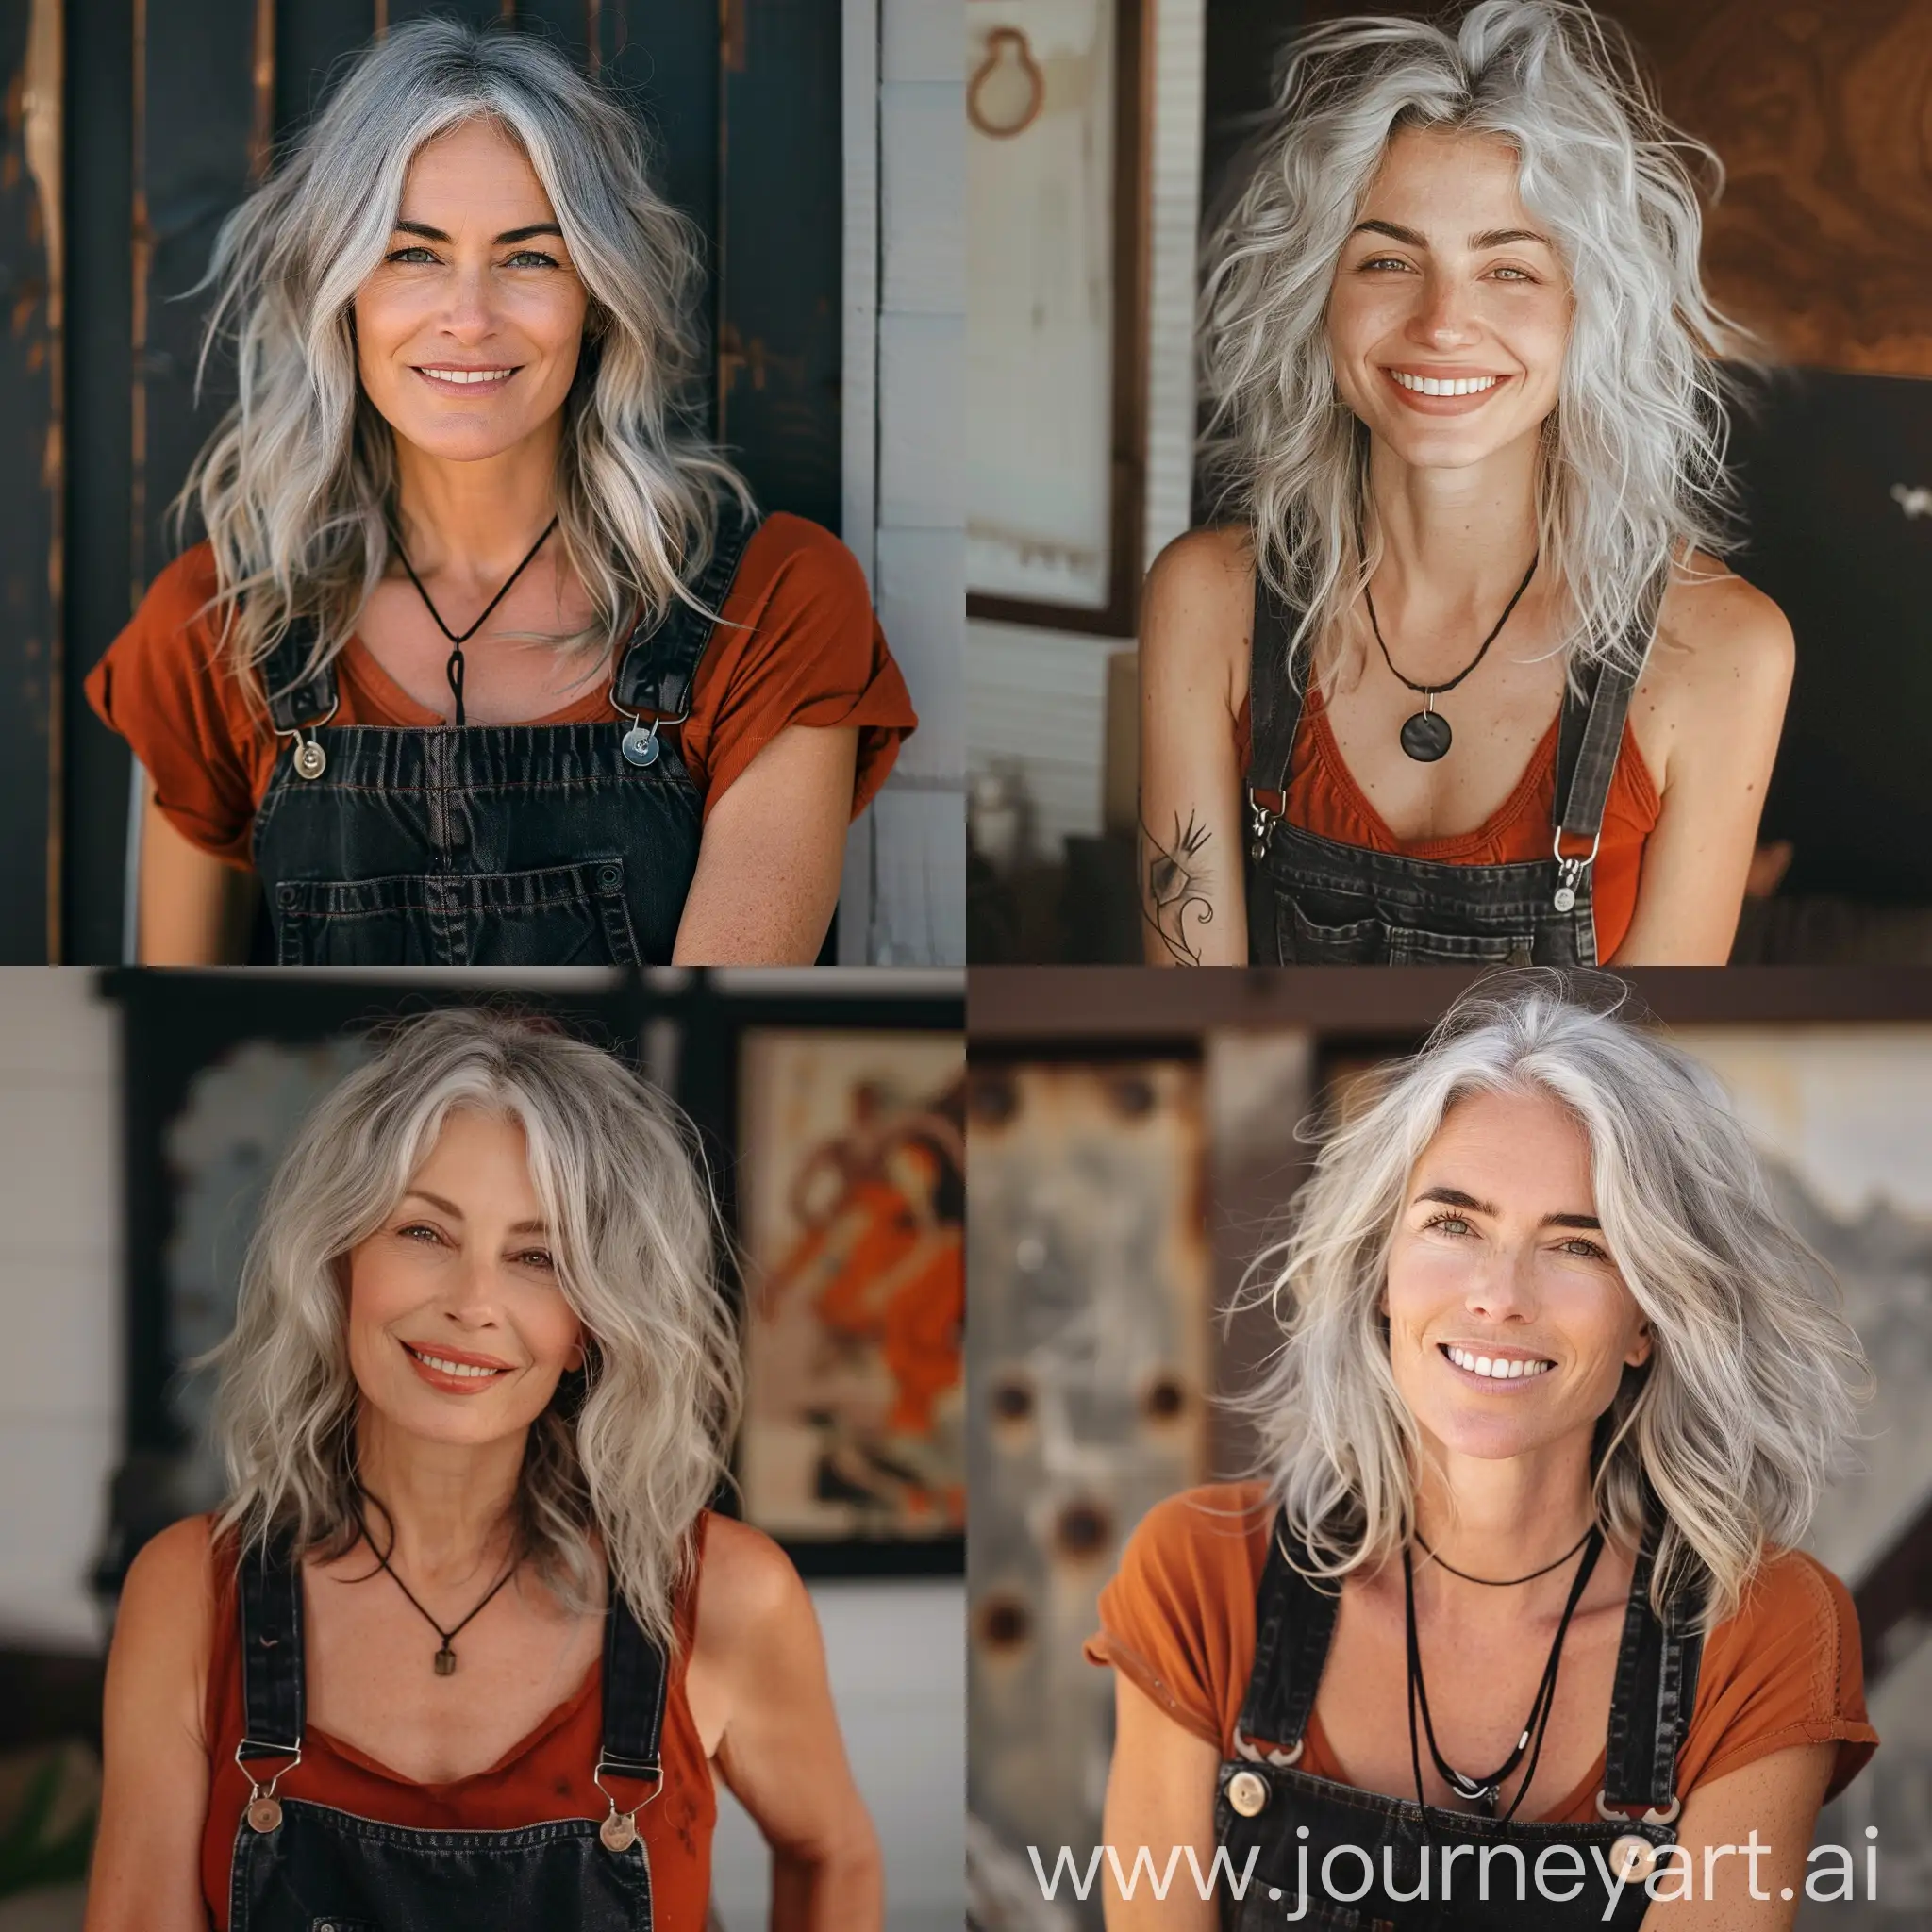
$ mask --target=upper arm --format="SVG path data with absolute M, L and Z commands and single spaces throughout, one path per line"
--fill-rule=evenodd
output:
M 1677 1841 L 1690 1861 L 1677 1877 L 1661 1865 L 1653 1882 L 1655 1899 L 1641 1921 L 1642 1932 L 1789 1932 L 1804 1895 L 1807 1850 L 1837 1754 L 1836 1744 L 1821 1742 L 1778 1751 L 1693 1789 L 1685 1803 Z M 1747 1855 L 1754 1844 L 1764 1851 L 1754 1862 Z
M 1236 718 L 1245 691 L 1253 580 L 1245 542 L 1239 532 L 1203 529 L 1175 540 L 1157 559 L 1144 589 L 1139 652 L 1141 752 L 1138 888 L 1142 915 L 1144 958 L 1149 964 L 1246 964 L 1247 947 L 1241 808 L 1241 779 L 1235 741 Z
M 159 808 L 151 780 L 145 796 L 141 833 L 138 957 L 142 965 L 197 966 L 233 963 L 245 956 L 248 921 L 253 908 L 253 874 L 225 863 L 189 840 Z
M 1117 1669 L 1115 1738 L 1105 1799 L 1102 1839 L 1118 1856 L 1122 1872 L 1132 1878 L 1136 1856 L 1144 1845 L 1158 1875 L 1166 1871 L 1171 1855 L 1179 1852 L 1164 1903 L 1152 1895 L 1143 1865 L 1133 1900 L 1124 1899 L 1111 1865 L 1104 1862 L 1105 1920 L 1109 1932 L 1158 1926 L 1164 1932 L 1211 1932 L 1216 1923 L 1216 1904 L 1198 1895 L 1193 1872 L 1210 1873 L 1214 1843 L 1213 1803 L 1219 1755 L 1215 1746 L 1178 1724 Z M 1196 1862 L 1191 1868 L 1187 1860 L 1190 1847 Z
M 680 921 L 673 959 L 679 964 L 813 964 L 839 898 L 845 833 L 852 807 L 858 731 L 857 726 L 791 725 L 776 733 L 708 808 L 697 869 Z
M 1775 604 L 1738 577 L 1724 576 L 1688 589 L 1674 635 L 1659 635 L 1657 664 L 1638 687 L 1632 719 L 1646 761 L 1660 779 L 1660 813 L 1645 849 L 1634 919 L 1613 964 L 1724 964 L 1729 955 L 1781 729 L 1794 662 L 1793 634 Z
M 724 1721 L 715 1759 L 720 1774 L 775 1851 L 814 1863 L 876 1854 L 872 1825 L 847 1763 L 832 1700 L 823 1644 L 810 1598 L 791 1563 L 768 1537 L 741 1523 L 714 1516 L 708 1527 L 699 1585 L 693 1649 L 724 1692 Z
M 126 1575 L 108 1664 L 104 1713 L 104 1782 L 85 1921 L 86 1932 L 207 1932 L 198 1865 L 211 1782 L 202 1708 L 214 1609 L 207 1518 L 193 1518 L 173 1525 L 144 1546 Z

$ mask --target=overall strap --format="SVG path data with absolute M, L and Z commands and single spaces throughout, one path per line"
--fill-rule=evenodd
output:
M 1650 1607 L 1649 1593 L 1661 1525 L 1659 1514 L 1651 1515 L 1634 1571 L 1611 1702 L 1603 1803 L 1615 1809 L 1642 1806 L 1668 1811 L 1675 1796 L 1675 1761 L 1693 1711 L 1704 1640 L 1697 1624 L 1703 1607 L 1695 1588 L 1676 1591 L 1661 1622 Z
M 627 1777 L 656 1781 L 661 1778 L 660 1740 L 667 1692 L 667 1666 L 663 1651 L 643 1634 L 621 1593 L 614 1593 L 607 1619 L 602 1697 L 602 1739 L 599 1768 Z
M 1290 1533 L 1285 1510 L 1276 1513 L 1257 1600 L 1257 1639 L 1254 1661 L 1238 1725 L 1239 1739 L 1263 1741 L 1298 1757 L 1331 1641 L 1340 1602 L 1340 1587 L 1325 1591 L 1289 1562 Z
M 695 672 L 710 639 L 716 619 L 709 613 L 721 610 L 758 518 L 731 499 L 721 509 L 713 550 L 707 567 L 688 589 L 702 609 L 676 598 L 654 629 L 637 628 L 625 650 L 611 689 L 616 707 L 626 713 L 647 712 L 673 723 L 688 716 Z
M 1600 663 L 1585 677 L 1581 692 L 1567 687 L 1559 726 L 1556 789 L 1553 801 L 1553 824 L 1558 832 L 1594 844 L 1600 831 L 1638 671 Z M 1641 667 L 1652 641 L 1665 580 L 1661 574 L 1645 588 L 1625 637 L 1632 659 Z
M 238 1591 L 245 1713 L 243 1740 L 236 1754 L 240 1759 L 299 1756 L 304 1731 L 304 1649 L 300 1568 L 291 1557 L 291 1537 L 284 1531 L 244 1551 L 238 1563 Z
M 1249 687 L 1251 739 L 1250 761 L 1245 782 L 1247 792 L 1286 792 L 1293 748 L 1304 703 L 1304 691 L 1295 679 L 1289 658 L 1294 614 L 1265 579 L 1257 561 Z
M 304 618 L 291 623 L 258 669 L 267 696 L 272 722 L 277 733 L 290 733 L 319 723 L 335 709 L 338 692 L 334 659 L 310 677 L 303 675 L 315 637 L 314 620 Z

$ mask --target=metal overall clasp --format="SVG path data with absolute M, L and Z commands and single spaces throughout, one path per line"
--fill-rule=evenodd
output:
M 1578 858 L 1565 857 L 1561 848 L 1563 830 L 1558 826 L 1553 843 L 1553 852 L 1557 863 L 1558 878 L 1552 903 L 1557 913 L 1568 913 L 1574 908 L 1582 880 L 1596 858 L 1601 837 L 1601 830 L 1593 837 L 1591 850 L 1588 855 Z
M 319 719 L 287 731 L 277 730 L 277 736 L 292 739 L 295 746 L 292 762 L 296 774 L 306 780 L 313 780 L 322 775 L 326 766 L 326 754 L 317 735 L 321 727 L 330 722 L 339 708 L 340 696 L 339 692 L 327 713 Z M 303 735 L 306 730 L 309 734 L 306 740 Z
M 243 1756 L 250 1748 L 251 1740 L 244 1738 L 236 1749 L 235 1759 L 250 1785 L 250 1797 L 244 1808 L 244 1818 L 250 1828 L 259 1834 L 271 1833 L 278 1828 L 282 1821 L 282 1807 L 275 1793 L 281 1777 L 297 1767 L 302 1760 L 300 1745 L 296 1746 L 290 1761 L 280 1767 L 265 1786 L 258 1781 Z M 275 1747 L 256 1746 L 254 1756 L 288 1756 Z
M 603 1783 L 603 1773 L 617 1769 L 600 1757 L 593 1774 L 593 1781 L 609 1805 L 609 1812 L 599 1827 L 599 1839 L 606 1848 L 615 1854 L 625 1853 L 637 1840 L 636 1817 L 638 1812 L 656 1798 L 661 1789 L 661 1774 L 641 1803 L 627 1812 L 620 1810 L 614 1796 Z

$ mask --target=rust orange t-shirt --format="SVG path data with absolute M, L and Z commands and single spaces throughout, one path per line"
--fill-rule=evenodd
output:
M 1448 864 L 1500 864 L 1548 858 L 1552 851 L 1552 821 L 1559 720 L 1554 719 L 1509 795 L 1483 824 L 1470 832 L 1444 839 L 1403 840 L 1391 832 L 1346 768 L 1318 690 L 1310 690 L 1293 748 L 1287 794 L 1275 803 L 1287 822 L 1318 836 L 1353 846 Z M 1643 848 L 1658 819 L 1661 803 L 1627 720 L 1603 817 L 1597 855 L 1591 873 L 1598 960 L 1609 962 L 1629 930 L 1636 904 Z M 1244 774 L 1251 755 L 1252 729 L 1249 701 L 1244 700 L 1236 723 L 1237 753 Z
M 884 782 L 902 741 L 918 724 L 907 687 L 874 615 L 858 561 L 830 532 L 804 519 L 779 512 L 766 518 L 750 540 L 696 674 L 687 721 L 668 727 L 708 809 L 767 743 L 790 724 L 858 727 L 853 814 L 860 812 Z M 197 615 L 217 588 L 212 551 L 205 542 L 185 553 L 158 576 L 134 616 L 86 680 L 86 695 L 102 721 L 125 739 L 154 782 L 158 806 L 189 841 L 233 865 L 249 867 L 253 819 L 270 782 L 280 741 L 222 663 L 212 614 Z M 408 695 L 354 636 L 336 660 L 340 697 L 335 724 L 428 728 L 445 722 Z M 572 704 L 531 724 L 617 722 L 607 675 L 591 681 Z
M 1256 1602 L 1274 1520 L 1274 1507 L 1259 1483 L 1208 1485 L 1174 1495 L 1149 1511 L 1127 1542 L 1118 1572 L 1099 1596 L 1100 1631 L 1085 1645 L 1089 1660 L 1116 1667 L 1178 1724 L 1229 1757 L 1256 1649 Z M 1839 1749 L 1826 1796 L 1836 1796 L 1869 1760 L 1879 1741 L 1866 1713 L 1857 1613 L 1839 1578 L 1801 1551 L 1775 1552 L 1761 1568 L 1737 1614 L 1715 1626 L 1707 1638 L 1690 1724 L 1679 1754 L 1680 1794 L 1771 1754 L 1801 1743 L 1836 1741 Z M 1601 1752 L 1587 1779 L 1538 1822 L 1591 1823 L 1607 1766 Z M 1298 1769 L 1336 1782 L 1346 1782 L 1312 1714 Z
M 283 1776 L 276 1795 L 299 1798 L 411 1830 L 496 1830 L 576 1818 L 603 1820 L 610 1807 L 593 1779 L 601 1735 L 602 1657 L 598 1657 L 576 1690 L 492 1767 L 447 1784 L 410 1781 L 311 1724 L 305 1732 L 301 1763 Z M 705 1932 L 709 1896 L 710 1849 L 718 1810 L 710 1768 L 686 1697 L 685 1666 L 695 1620 L 696 1569 L 674 1608 L 680 1647 L 669 1677 L 660 1740 L 662 1780 L 658 1794 L 636 1811 L 636 1824 L 648 1855 L 653 1932 Z M 233 1849 L 252 1786 L 235 1759 L 245 1719 L 233 1540 L 217 1546 L 215 1623 L 205 1713 L 212 1779 L 201 1853 L 201 1887 L 215 1932 L 228 1932 Z M 614 1793 L 626 1805 L 649 1791 L 645 1784 L 609 1778 Z M 701 1566 L 709 1511 L 702 1511 L 692 1531 Z

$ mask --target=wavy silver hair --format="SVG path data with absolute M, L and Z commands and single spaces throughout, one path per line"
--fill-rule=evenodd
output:
M 355 1542 L 355 1433 L 362 1398 L 347 1359 L 345 1257 L 392 1211 L 453 1111 L 471 1108 L 517 1121 L 526 1137 L 531 1179 L 552 1235 L 560 1290 L 586 1328 L 586 1360 L 530 1428 L 517 1503 L 518 1549 L 574 1608 L 592 1607 L 602 1589 L 595 1543 L 643 1629 L 672 1646 L 674 1593 L 691 1573 L 692 1525 L 724 1477 L 742 1386 L 734 1321 L 718 1277 L 717 1212 L 694 1134 L 683 1115 L 610 1054 L 514 1011 L 457 1007 L 391 1028 L 378 1056 L 330 1091 L 308 1117 L 272 1181 L 242 1267 L 235 1328 L 208 1357 L 221 1371 L 214 1420 L 231 1487 L 215 1531 L 238 1530 L 246 1548 L 286 1526 L 299 1550 L 339 1554 Z
M 1685 152 L 1707 167 L 1713 194 L 1723 179 L 1716 154 L 1669 126 L 1653 101 L 1623 29 L 1565 0 L 1478 0 L 1452 28 L 1407 19 L 1355 18 L 1315 27 L 1291 43 L 1244 188 L 1209 241 L 1201 306 L 1204 386 L 1211 404 L 1203 457 L 1224 504 L 1251 525 L 1257 569 L 1300 614 L 1291 651 L 1299 658 L 1343 620 L 1377 567 L 1382 539 L 1367 514 L 1368 433 L 1338 393 L 1324 327 L 1336 263 L 1393 134 L 1413 127 L 1496 135 L 1515 148 L 1524 206 L 1552 233 L 1575 302 L 1556 410 L 1544 423 L 1536 507 L 1542 558 L 1567 596 L 1562 649 L 1571 667 L 1605 660 L 1640 668 L 1627 630 L 1690 548 L 1727 549 L 1726 425 L 1716 357 L 1743 349 L 1749 335 L 1710 305 L 1698 277 L 1701 210 Z
M 1419 1054 L 1390 1070 L 1374 1103 L 1324 1139 L 1312 1175 L 1292 1205 L 1287 1238 L 1257 1260 L 1242 1298 L 1271 1303 L 1284 1338 L 1262 1380 L 1232 1405 L 1254 1422 L 1260 1443 L 1257 1469 L 1330 1579 L 1391 1558 L 1411 1535 L 1422 1438 L 1391 1372 L 1386 1320 L 1378 1312 L 1390 1250 L 1414 1167 L 1452 1107 L 1471 1094 L 1542 1091 L 1569 1109 L 1589 1139 L 1594 1203 L 1610 1254 L 1655 1338 L 1650 1362 L 1628 1370 L 1596 1431 L 1592 1505 L 1599 1524 L 1617 1541 L 1637 1544 L 1647 1482 L 1669 1516 L 1653 1578 L 1657 1607 L 1703 1565 L 1709 1624 L 1730 1615 L 1768 1547 L 1798 1541 L 1824 1487 L 1845 1464 L 1869 1374 L 1858 1339 L 1840 1313 L 1837 1283 L 1774 1203 L 1762 1166 L 1712 1073 L 1655 1032 L 1592 1008 L 1556 972 L 1488 981 L 1453 1005 Z
M 534 36 L 428 19 L 398 26 L 358 58 L 293 153 L 222 224 L 205 286 L 217 288 L 196 378 L 219 342 L 234 343 L 240 396 L 193 464 L 175 511 L 198 507 L 214 552 L 225 657 L 251 698 L 261 698 L 258 666 L 294 620 L 316 621 L 310 674 L 339 654 L 384 572 L 391 547 L 384 508 L 396 481 L 391 430 L 359 388 L 351 316 L 354 295 L 379 262 L 396 220 L 409 162 L 424 144 L 475 119 L 494 121 L 522 146 L 550 200 L 590 301 L 579 369 L 566 400 L 556 498 L 565 561 L 592 595 L 595 614 L 583 631 L 548 641 L 564 652 L 606 651 L 635 619 L 659 617 L 709 559 L 722 496 L 751 506 L 742 479 L 694 430 L 690 394 L 696 369 L 690 312 L 701 269 L 695 230 L 650 185 L 644 139 L 622 103 Z

